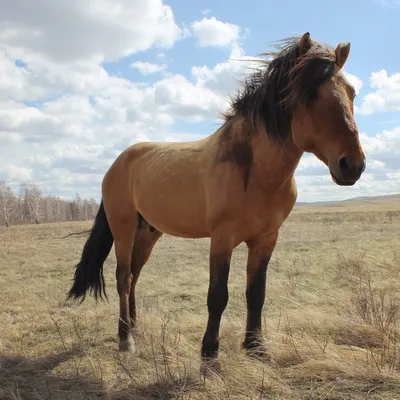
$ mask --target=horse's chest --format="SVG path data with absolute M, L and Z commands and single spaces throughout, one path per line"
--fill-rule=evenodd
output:
M 274 207 L 269 204 L 265 204 L 262 208 L 261 206 L 250 208 L 248 213 L 242 217 L 246 218 L 247 222 L 254 226 L 256 230 L 262 230 L 266 229 L 274 231 L 278 230 L 282 224 L 285 218 L 285 214 L 284 210 L 278 207 Z
M 248 224 L 254 227 L 255 234 L 258 231 L 267 231 L 275 232 L 279 230 L 281 226 L 292 210 L 296 200 L 296 194 L 290 190 L 277 196 L 261 198 L 254 201 L 249 201 L 244 214 L 243 212 L 243 219 L 246 219 Z

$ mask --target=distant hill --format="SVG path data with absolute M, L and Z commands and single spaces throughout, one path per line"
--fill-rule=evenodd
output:
M 396 194 L 389 195 L 369 196 L 360 196 L 348 199 L 342 200 L 323 201 L 311 202 L 296 202 L 296 206 L 311 205 L 328 205 L 333 206 L 341 204 L 348 204 L 354 202 L 362 202 L 373 203 L 380 202 L 378 203 L 385 202 L 400 202 L 400 193 Z
M 346 201 L 358 200 L 377 201 L 400 201 L 400 194 L 393 194 L 391 195 L 369 196 L 361 196 L 349 199 Z
M 400 194 L 395 194 L 391 195 L 369 196 L 360 196 L 344 200 L 336 201 L 306 202 L 297 202 L 293 211 L 296 213 L 316 213 L 355 212 L 386 211 L 400 211 Z

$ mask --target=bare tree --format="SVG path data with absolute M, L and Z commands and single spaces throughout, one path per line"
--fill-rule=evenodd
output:
M 25 214 L 29 222 L 34 222 L 39 225 L 42 219 L 42 193 L 40 187 L 34 184 L 28 185 L 30 186 L 25 186 L 24 201 L 24 208 Z
M 16 199 L 10 187 L 3 182 L 0 182 L 0 217 L 6 226 L 9 227 L 11 218 L 16 204 Z
M 66 202 L 62 200 L 58 197 L 52 197 L 51 205 L 52 209 L 52 213 L 53 221 L 67 221 L 64 204 Z
M 94 219 L 97 213 L 99 208 L 99 203 L 98 205 L 96 201 L 92 197 L 89 201 L 89 208 L 88 219 L 90 220 Z
M 94 218 L 97 212 L 99 206 L 94 199 L 83 199 L 77 194 L 72 201 L 64 200 L 55 196 L 44 196 L 39 186 L 31 184 L 29 185 L 23 183 L 20 187 L 19 194 L 14 194 L 10 186 L 4 182 L 0 182 L 0 224 L 4 223 L 7 226 L 14 224 L 37 223 L 82 220 L 89 220 Z
M 82 202 L 80 197 L 77 193 L 75 197 L 70 204 L 71 219 L 74 220 L 80 220 L 81 218 L 82 212 L 81 214 L 82 206 Z

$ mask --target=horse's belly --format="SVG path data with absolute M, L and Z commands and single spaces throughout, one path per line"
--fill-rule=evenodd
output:
M 184 221 L 169 220 L 167 219 L 162 220 L 158 219 L 153 226 L 158 230 L 162 232 L 173 236 L 185 238 L 199 238 L 208 237 L 209 233 L 206 228 L 205 224 L 191 223 L 191 220 L 188 219 Z
M 202 182 L 199 176 L 196 172 L 190 174 L 190 170 L 180 178 L 180 174 L 175 175 L 169 171 L 169 175 L 167 172 L 153 175 L 150 172 L 140 183 L 135 185 L 134 194 L 134 199 L 135 205 L 138 211 L 149 224 L 161 232 L 175 236 L 189 238 L 199 238 L 209 236 L 206 221 L 206 204 Z M 165 175 L 164 178 L 160 175 Z
M 150 199 L 144 203 L 139 201 L 137 208 L 139 212 L 149 224 L 159 231 L 170 235 L 187 238 L 200 238 L 210 236 L 206 224 L 205 211 L 199 207 L 190 208 L 175 199 L 165 199 L 161 202 Z

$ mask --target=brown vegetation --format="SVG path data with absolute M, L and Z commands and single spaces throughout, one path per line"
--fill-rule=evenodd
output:
M 119 353 L 116 326 L 118 315 L 118 298 L 115 286 L 115 256 L 111 255 L 104 268 L 110 302 L 96 304 L 91 298 L 80 306 L 64 301 L 85 238 L 61 238 L 68 233 L 88 228 L 89 222 L 29 225 L 0 229 L 0 320 L 0 399 L 9 399 L 331 399 L 397 399 L 400 392 L 400 257 L 399 247 L 400 213 L 394 205 L 389 210 L 386 206 L 365 212 L 362 208 L 338 207 L 336 212 L 321 206 L 297 207 L 284 226 L 268 272 L 267 299 L 263 315 L 264 334 L 272 360 L 265 363 L 247 358 L 240 349 L 245 319 L 245 246 L 235 249 L 229 285 L 230 301 L 221 323 L 221 372 L 209 371 L 201 376 L 200 351 L 199 345 L 207 319 L 206 297 L 208 281 L 208 240 L 183 240 L 165 236 L 158 243 L 140 278 L 137 290 L 138 306 L 138 326 L 135 355 Z

